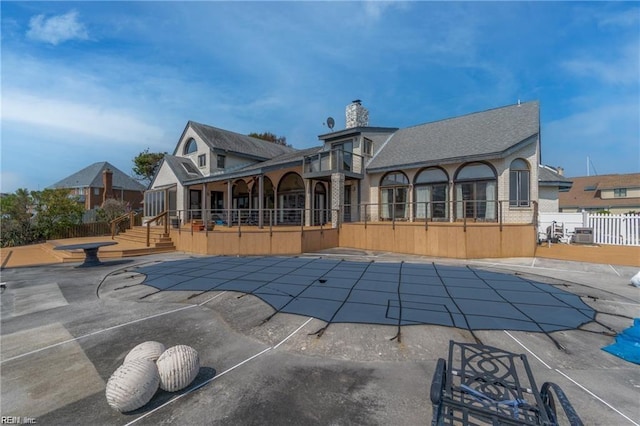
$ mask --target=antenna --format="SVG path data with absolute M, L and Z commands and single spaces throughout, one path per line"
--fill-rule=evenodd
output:
M 326 121 L 327 122 L 327 126 L 332 130 L 335 124 L 335 120 L 331 117 L 328 117 Z

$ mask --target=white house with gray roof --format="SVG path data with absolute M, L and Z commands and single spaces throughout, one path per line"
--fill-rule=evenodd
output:
M 218 221 L 229 224 L 244 218 L 250 223 L 262 226 L 266 223 L 313 225 L 330 222 L 335 226 L 342 221 L 410 221 L 531 223 L 540 209 L 557 209 L 557 190 L 570 183 L 554 170 L 540 168 L 540 118 L 538 101 L 526 102 L 405 128 L 373 127 L 368 124 L 368 112 L 359 101 L 353 101 L 346 109 L 346 128 L 318 136 L 322 144 L 314 148 L 299 150 L 190 121 L 183 132 L 172 155 L 166 156 L 145 197 L 145 215 L 150 217 L 167 210 L 182 221 Z M 542 194 L 545 203 L 539 203 Z

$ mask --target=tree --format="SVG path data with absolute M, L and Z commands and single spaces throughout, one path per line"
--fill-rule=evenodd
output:
M 282 136 L 277 136 L 270 132 L 257 133 L 253 132 L 248 135 L 248 136 L 260 139 L 284 146 L 289 146 L 286 141 L 286 137 Z
M 133 172 L 139 179 L 149 183 L 155 175 L 160 165 L 161 161 L 168 152 L 159 153 L 161 152 L 155 153 L 149 152 L 149 148 L 147 148 L 133 159 L 134 165 Z
M 130 211 L 130 207 L 127 202 L 115 199 L 107 199 L 97 211 L 97 217 L 98 221 L 109 222 L 126 213 Z
M 35 221 L 40 235 L 47 239 L 73 225 L 82 223 L 82 217 L 84 210 L 84 206 L 78 202 L 77 197 L 71 196 L 71 189 L 61 188 L 56 188 L 30 193 L 33 199 L 36 216 Z
M 19 189 L 13 194 L 9 194 L 0 198 L 0 246 L 5 247 L 27 244 L 37 239 L 34 228 L 31 225 L 33 200 L 27 189 Z

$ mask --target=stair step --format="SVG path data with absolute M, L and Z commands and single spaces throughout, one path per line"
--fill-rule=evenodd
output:
M 171 246 L 149 247 L 144 247 L 120 249 L 100 250 L 98 254 L 99 259 L 110 259 L 145 255 L 172 252 L 176 250 L 172 243 Z M 50 249 L 53 254 L 64 263 L 77 262 L 82 262 L 85 258 L 85 253 L 82 251 L 61 251 Z
M 146 244 L 146 236 L 140 236 L 121 234 L 115 237 L 116 240 L 128 241 L 135 242 L 143 244 Z M 164 237 L 150 236 L 149 240 L 151 243 L 162 242 L 171 242 L 172 240 L 168 237 Z
M 150 246 L 146 247 L 147 237 L 147 226 L 136 226 L 121 233 L 113 238 L 122 245 L 111 246 L 98 251 L 98 258 L 117 258 L 171 252 L 176 250 L 175 246 L 169 235 L 164 233 L 164 226 L 150 227 L 150 231 L 149 238 Z M 69 251 L 64 251 L 54 250 L 55 244 L 47 243 L 43 247 L 57 258 L 64 262 L 79 262 L 85 260 L 85 254 L 83 250 Z

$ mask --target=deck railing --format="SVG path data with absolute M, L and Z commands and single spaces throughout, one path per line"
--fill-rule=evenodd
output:
M 167 235 L 169 234 L 169 223 L 168 219 L 169 211 L 164 211 L 158 215 L 146 221 L 145 226 L 146 224 L 146 246 L 150 248 L 150 228 L 153 223 L 160 225 L 164 225 L 164 234 Z
M 288 226 L 298 226 L 302 228 L 308 226 L 331 227 L 338 219 L 340 211 L 336 209 L 313 209 L 292 208 L 288 209 L 262 209 L 262 216 L 259 209 L 197 209 L 168 211 L 169 221 L 172 228 L 181 229 L 188 226 L 192 231 L 210 231 L 218 227 L 249 227 L 268 228 Z
M 529 206 L 515 208 L 509 204 L 509 200 L 464 200 L 462 201 L 436 202 L 368 203 L 343 205 L 340 209 L 305 209 L 301 208 L 263 209 L 261 214 L 259 209 L 202 209 L 174 210 L 168 212 L 170 226 L 174 228 L 180 228 L 188 224 L 192 225 L 193 230 L 210 230 L 218 226 L 253 226 L 262 227 L 285 226 L 317 226 L 331 224 L 334 228 L 343 223 L 356 222 L 370 223 L 377 222 L 390 222 L 394 225 L 400 222 L 413 222 L 424 223 L 425 227 L 434 222 L 454 222 L 461 223 L 466 227 L 468 223 L 493 223 L 501 227 L 504 223 L 537 224 L 537 203 L 532 201 Z
M 133 210 L 120 216 L 110 221 L 109 223 L 111 234 L 112 239 L 114 239 L 117 232 L 122 231 L 126 229 L 129 229 L 136 225 L 136 214 Z
M 537 219 L 537 210 L 538 206 L 535 201 L 531 201 L 529 206 L 515 208 L 511 205 L 509 200 L 462 200 L 458 201 L 422 202 L 363 203 L 359 205 L 345 206 L 345 218 L 350 217 L 352 221 L 368 223 L 373 222 L 424 222 L 426 228 L 430 222 L 461 222 L 465 227 L 469 223 L 495 223 L 501 226 L 505 223 L 535 224 Z
M 322 151 L 318 153 L 310 155 L 304 157 L 303 164 L 304 162 L 303 174 L 307 175 L 332 173 L 335 172 L 351 172 L 357 174 L 363 174 L 363 157 L 354 153 L 340 149 L 333 149 L 328 151 Z

